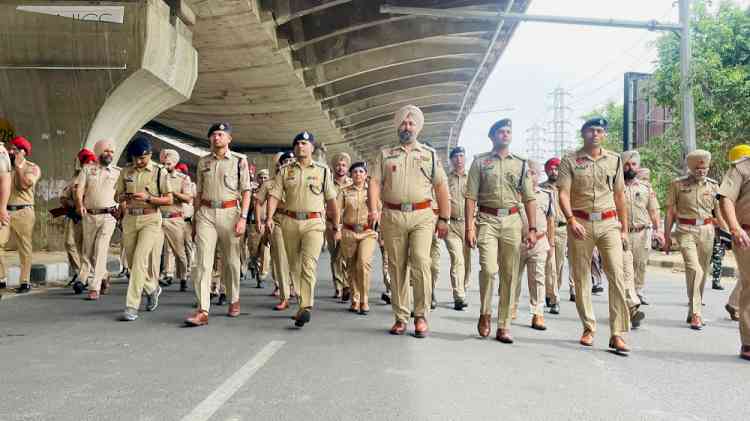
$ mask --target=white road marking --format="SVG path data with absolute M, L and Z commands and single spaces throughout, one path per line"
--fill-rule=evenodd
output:
M 210 419 L 216 411 L 232 397 L 258 370 L 268 362 L 271 358 L 285 343 L 284 341 L 272 341 L 263 348 L 251 359 L 235 373 L 222 384 L 186 416 L 182 418 L 182 421 L 206 421 Z

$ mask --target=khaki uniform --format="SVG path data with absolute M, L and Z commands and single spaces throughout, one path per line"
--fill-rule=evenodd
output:
M 151 254 L 162 235 L 161 229 L 162 217 L 157 207 L 140 202 L 136 203 L 129 201 L 126 205 L 126 212 L 122 223 L 123 229 L 123 246 L 131 270 L 127 294 L 126 307 L 135 310 L 139 310 L 142 293 L 152 295 L 158 288 L 157 278 L 153 276 L 151 260 Z M 171 192 L 166 176 L 167 172 L 164 168 L 150 161 L 144 168 L 137 168 L 132 164 L 120 171 L 115 188 L 115 197 L 119 197 L 124 193 L 130 194 L 147 192 L 153 196 L 162 196 Z
M 450 274 L 452 291 L 454 300 L 464 301 L 466 292 L 470 284 L 471 262 L 471 248 L 465 243 L 465 207 L 464 198 L 466 190 L 467 174 L 458 174 L 454 171 L 448 175 L 448 182 L 451 200 L 451 221 L 450 228 L 447 235 L 444 240 L 450 257 Z
M 335 290 L 340 291 L 344 288 L 351 287 L 348 277 L 348 271 L 346 266 L 347 262 L 345 258 L 340 257 L 338 247 L 340 247 L 333 239 L 333 231 L 330 221 L 326 221 L 326 230 L 327 236 L 326 241 L 330 257 L 331 272 L 333 279 L 333 283 Z M 342 189 L 351 185 L 353 180 L 348 176 L 338 180 L 334 180 L 333 184 L 335 185 L 337 195 Z
M 727 198 L 734 202 L 737 217 L 742 227 L 746 232 L 750 233 L 750 158 L 745 158 L 732 166 L 723 179 L 718 194 Z M 739 296 L 737 309 L 738 308 L 741 342 L 745 346 L 750 346 L 750 248 L 742 249 L 735 244 L 733 249 L 739 269 L 738 284 L 733 293 Z
M 469 172 L 465 197 L 477 202 L 478 215 L 477 222 L 477 244 L 480 256 L 480 294 L 481 300 L 480 315 L 492 315 L 493 281 L 499 274 L 498 328 L 509 329 L 511 321 L 511 314 L 515 296 L 514 292 L 518 281 L 523 223 L 520 210 L 524 203 L 535 200 L 531 180 L 526 173 L 526 160 L 511 153 L 503 159 L 490 151 L 475 157 Z M 498 209 L 502 215 L 486 213 L 483 209 Z
M 106 167 L 96 164 L 91 164 L 83 167 L 77 179 L 78 188 L 83 192 L 83 204 L 88 213 L 83 217 L 83 262 L 79 275 L 82 282 L 88 280 L 88 290 L 99 292 L 102 280 L 107 276 L 107 259 L 109 251 L 110 241 L 116 227 L 116 220 L 112 213 L 117 204 L 115 198 L 116 185 L 122 171 L 112 164 Z
M 548 256 L 545 269 L 545 275 L 546 297 L 550 300 L 550 305 L 559 304 L 559 291 L 562 285 L 563 277 L 563 267 L 567 257 L 568 252 L 567 247 L 568 238 L 567 233 L 567 223 L 559 203 L 559 191 L 556 184 L 548 181 L 541 184 L 540 187 L 553 192 L 553 199 L 555 210 L 555 220 L 556 226 L 554 240 L 554 246 Z M 572 294 L 574 290 L 574 284 L 572 278 L 569 272 L 568 281 L 569 290 Z
M 382 151 L 371 171 L 371 178 L 381 183 L 382 189 L 383 213 L 381 219 L 381 231 L 388 260 L 392 291 L 392 305 L 395 319 L 405 323 L 410 316 L 409 281 L 407 274 L 407 263 L 409 268 L 414 288 L 415 317 L 428 317 L 432 291 L 429 280 L 431 275 L 430 246 L 435 228 L 435 216 L 430 206 L 420 209 L 413 209 L 413 205 L 431 202 L 434 187 L 446 182 L 446 175 L 434 149 L 417 142 L 409 152 L 404 146 L 391 147 Z M 388 206 L 402 206 L 399 210 L 392 209 Z
M 253 213 L 253 218 L 252 222 L 249 226 L 246 237 L 246 247 L 249 258 L 256 258 L 260 271 L 259 275 L 260 279 L 264 279 L 268 274 L 270 267 L 270 249 L 266 235 L 262 236 L 258 233 L 257 228 L 258 224 L 262 224 L 266 217 L 266 210 L 264 206 L 260 206 L 260 214 Z M 260 186 L 253 190 L 250 209 L 253 210 L 258 201 L 258 193 L 262 187 Z
M 596 159 L 589 156 L 582 149 L 564 157 L 559 168 L 558 185 L 560 189 L 569 191 L 571 208 L 578 221 L 587 230 L 584 239 L 578 239 L 568 231 L 568 247 L 575 286 L 577 309 L 585 330 L 596 333 L 596 322 L 591 299 L 591 265 L 594 248 L 597 248 L 603 260 L 604 268 L 608 281 L 609 321 L 611 336 L 621 336 L 630 329 L 630 321 L 626 296 L 623 268 L 623 251 L 624 247 L 615 208 L 614 193 L 624 191 L 624 181 L 622 171 L 622 163 L 619 155 L 606 150 Z M 609 218 L 596 218 L 599 212 L 609 214 Z M 588 219 L 578 216 L 582 214 L 589 215 Z
M 673 181 L 670 185 L 667 201 L 667 207 L 673 207 L 676 217 L 677 228 L 674 235 L 679 246 L 684 261 L 689 305 L 689 316 L 694 314 L 701 316 L 702 299 L 705 283 L 708 275 L 714 240 L 715 230 L 715 223 L 709 223 L 700 225 L 690 224 L 691 220 L 714 220 L 714 211 L 718 209 L 718 201 L 716 197 L 719 187 L 718 182 L 706 177 L 702 182 L 691 176 L 684 176 Z
M 284 199 L 286 208 L 281 213 L 280 223 L 292 279 L 299 296 L 299 309 L 313 308 L 317 263 L 324 241 L 325 223 L 323 219 L 326 201 L 335 199 L 337 193 L 332 180 L 331 173 L 327 166 L 313 161 L 304 166 L 296 161 L 282 167 L 276 177 L 269 194 L 279 200 Z
M 343 225 L 342 237 L 339 247 L 339 252 L 346 263 L 350 284 L 353 289 L 353 297 L 359 298 L 352 303 L 359 302 L 364 308 L 368 303 L 368 295 L 370 287 L 373 254 L 378 245 L 378 235 L 368 224 L 368 215 L 369 211 L 367 203 L 368 195 L 368 187 L 357 188 L 354 184 L 350 184 L 339 191 L 338 199 Z
M 186 280 L 190 269 L 185 246 L 185 229 L 184 202 L 175 197 L 173 205 L 161 207 L 162 220 L 162 227 L 166 244 L 174 257 L 176 265 L 175 275 L 178 280 Z M 170 187 L 170 191 L 185 194 L 192 194 L 192 189 L 190 177 L 178 171 L 167 172 L 167 181 Z
M 655 193 L 649 183 L 636 179 L 629 183 L 625 183 L 626 202 L 628 206 L 629 228 L 628 243 L 633 262 L 633 279 L 626 279 L 626 283 L 633 284 L 637 294 L 641 295 L 645 282 L 645 273 L 651 246 L 649 231 L 651 226 L 651 220 L 649 211 L 659 211 L 659 205 Z
M 0 141 L 0 174 L 10 174 L 13 169 L 9 157 L 9 155 L 4 145 Z M 10 234 L 10 226 L 3 223 L 0 223 L 0 244 L 5 244 Z M 0 256 L 0 281 L 7 281 L 7 275 L 6 270 L 2 256 Z
M 15 238 L 18 249 L 20 264 L 20 284 L 29 283 L 32 261 L 32 241 L 35 218 L 34 205 L 34 198 L 35 186 L 41 174 L 40 168 L 35 164 L 25 159 L 20 171 L 33 179 L 32 187 L 22 188 L 16 175 L 18 170 L 10 166 L 11 180 L 11 189 L 8 204 L 8 209 L 10 216 L 10 222 L 9 229 L 0 229 L 0 279 L 5 279 L 7 275 L 4 259 L 2 255 L 11 236 Z
M 285 210 L 285 203 L 282 198 L 278 203 L 276 213 L 274 216 L 274 229 L 272 233 L 267 233 L 270 237 L 269 239 L 272 275 L 277 287 L 279 287 L 280 300 L 289 300 L 291 293 L 290 286 L 294 280 L 291 276 L 289 261 L 287 257 L 284 236 L 281 227 L 282 215 Z M 258 201 L 262 205 L 266 202 L 270 190 L 274 187 L 275 179 L 268 179 L 261 187 L 256 195 Z M 299 291 L 299 285 L 294 284 L 295 291 Z
M 523 209 L 523 234 L 520 258 L 518 281 L 515 290 L 515 301 L 513 313 L 516 311 L 522 288 L 521 281 L 525 269 L 527 271 L 530 311 L 532 315 L 544 316 L 545 278 L 545 273 L 550 247 L 547 234 L 548 230 L 547 217 L 555 217 L 554 196 L 551 191 L 538 188 L 535 193 L 537 207 L 536 220 L 536 232 L 528 233 L 528 222 Z M 526 235 L 537 235 L 537 242 L 531 250 L 525 246 Z
M 240 217 L 242 193 L 251 190 L 247 159 L 232 155 L 228 152 L 223 158 L 212 153 L 200 159 L 197 166 L 196 197 L 201 201 L 194 204 L 197 208 L 194 219 L 196 234 L 196 264 L 193 271 L 192 278 L 200 310 L 208 313 L 210 306 L 210 290 L 211 276 L 217 244 L 222 257 L 222 279 L 226 286 L 230 304 L 239 302 L 240 272 L 240 262 L 239 258 L 241 237 L 236 236 L 234 232 L 235 226 Z M 222 203 L 236 201 L 236 205 L 224 208 Z
M 432 292 L 433 299 L 439 278 L 440 270 L 440 240 L 435 229 L 433 231 L 433 235 L 430 250 L 430 265 L 431 283 L 433 294 Z M 434 216 L 434 222 L 436 226 L 438 221 L 439 211 L 438 205 L 433 190 L 432 204 Z
M 64 245 L 71 270 L 78 275 L 81 267 L 83 256 L 83 234 L 82 221 L 76 221 L 66 216 L 65 218 Z M 61 193 L 61 197 L 66 199 L 69 206 L 74 206 L 75 201 L 76 183 L 77 175 L 68 184 Z

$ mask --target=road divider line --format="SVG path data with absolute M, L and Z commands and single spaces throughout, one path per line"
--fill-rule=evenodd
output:
M 253 375 L 269 361 L 272 357 L 285 343 L 285 341 L 272 341 L 262 348 L 258 353 L 222 384 L 187 415 L 181 421 L 206 421 L 210 419 L 216 411 L 230 399 Z

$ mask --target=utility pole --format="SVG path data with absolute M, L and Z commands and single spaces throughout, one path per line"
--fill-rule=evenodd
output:
M 694 115 L 694 106 L 692 92 L 690 85 L 690 64 L 692 55 L 691 51 L 690 28 L 690 0 L 679 0 L 679 15 L 681 28 L 680 61 L 681 78 L 680 83 L 680 92 L 682 99 L 682 125 L 683 145 L 684 153 L 686 154 L 696 149 L 696 135 Z
M 573 143 L 570 138 L 569 130 L 570 124 L 567 115 L 572 110 L 566 104 L 566 98 L 570 97 L 570 93 L 561 87 L 559 87 L 549 94 L 553 96 L 553 119 L 550 123 L 552 138 L 552 151 L 555 157 L 562 157 L 566 152 L 574 147 Z
M 545 130 L 543 126 L 539 124 L 534 124 L 532 127 L 526 130 L 526 134 L 527 154 L 528 158 L 540 162 L 544 161 L 549 151 L 545 149 L 544 145 L 547 141 L 545 134 Z

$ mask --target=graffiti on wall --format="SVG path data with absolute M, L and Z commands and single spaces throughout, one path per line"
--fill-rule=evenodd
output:
M 68 183 L 68 180 L 54 179 L 42 179 L 37 182 L 35 193 L 38 200 L 43 201 L 48 201 L 59 198 Z

